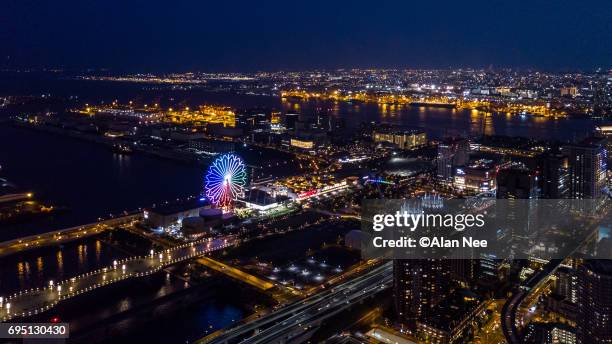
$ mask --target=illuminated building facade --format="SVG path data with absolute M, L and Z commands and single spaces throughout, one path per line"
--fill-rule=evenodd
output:
M 388 132 L 382 131 L 375 131 L 373 134 L 373 138 L 375 142 L 384 142 L 391 143 L 397 146 L 401 149 L 411 149 L 426 145 L 427 143 L 427 137 L 425 132 L 421 131 Z
M 437 175 L 440 180 L 447 182 L 452 182 L 455 170 L 456 167 L 463 166 L 469 162 L 469 141 L 466 139 L 450 139 L 439 144 L 437 158 Z
M 612 262 L 605 260 L 591 260 L 586 262 L 578 268 L 578 302 L 579 312 L 577 322 L 577 343 L 583 344 L 592 343 L 612 343 Z
M 563 147 L 563 152 L 568 156 L 570 181 L 570 198 L 577 199 L 588 199 L 601 197 L 606 186 L 607 182 L 607 152 L 604 138 L 590 138 L 579 144 L 567 145 Z
M 472 165 L 467 167 L 456 169 L 454 179 L 454 185 L 459 191 L 480 192 L 489 192 L 496 189 L 496 177 L 497 169 L 493 166 Z
M 538 157 L 538 169 L 540 176 L 538 186 L 540 189 L 540 198 L 551 199 L 563 199 L 569 197 L 570 178 L 569 173 L 569 163 L 567 157 L 560 153 L 544 153 Z
M 568 325 L 561 323 L 545 323 L 535 322 L 529 324 L 527 327 L 524 340 L 525 343 L 550 344 L 573 344 L 577 343 L 576 334 L 573 328 Z
M 450 274 L 449 260 L 432 259 L 405 260 L 397 259 L 393 261 L 394 285 L 394 297 L 395 309 L 399 319 L 410 331 L 415 331 L 418 320 L 429 314 L 435 305 L 444 298 Z
M 576 97 L 578 94 L 578 90 L 576 87 L 572 86 L 568 87 L 564 87 L 560 88 L 560 96 L 565 97 L 565 96 Z
M 291 146 L 303 149 L 313 149 L 314 147 L 314 142 L 310 140 L 303 140 L 292 138 L 291 137 L 290 144 Z
M 612 152 L 612 125 L 603 125 L 596 128 L 596 132 L 597 136 L 606 139 L 606 148 L 608 152 Z M 608 155 L 608 159 L 611 159 L 610 155 Z

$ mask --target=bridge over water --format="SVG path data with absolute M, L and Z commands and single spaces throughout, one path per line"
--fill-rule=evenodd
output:
M 235 241 L 222 238 L 217 239 L 205 239 L 156 252 L 152 252 L 145 256 L 136 256 L 121 260 L 114 261 L 112 266 L 93 271 L 58 282 L 49 281 L 49 285 L 43 288 L 34 288 L 18 292 L 9 296 L 4 296 L 0 301 L 0 320 L 7 321 L 17 317 L 31 316 L 48 310 L 62 301 L 107 285 L 131 278 L 149 275 L 173 264 L 180 262 L 234 245 Z

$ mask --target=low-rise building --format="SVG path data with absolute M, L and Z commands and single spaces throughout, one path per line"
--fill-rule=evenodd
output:
M 203 202 L 198 200 L 194 201 L 172 204 L 165 204 L 160 206 L 144 209 L 143 214 L 145 224 L 153 228 L 165 228 L 183 221 L 183 219 L 188 217 L 199 216 L 200 211 L 211 206 Z
M 373 138 L 374 142 L 384 142 L 391 143 L 395 145 L 401 149 L 411 149 L 427 145 L 427 137 L 425 132 L 421 130 L 401 131 L 379 130 L 381 131 L 373 131 Z

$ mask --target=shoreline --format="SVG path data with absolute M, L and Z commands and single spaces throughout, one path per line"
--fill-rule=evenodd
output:
M 112 151 L 115 144 L 120 143 L 113 140 L 105 138 L 99 135 L 90 134 L 75 130 L 52 126 L 43 124 L 37 125 L 28 124 L 14 119 L 10 119 L 6 121 L 14 126 L 13 127 L 26 129 L 70 138 L 83 141 L 91 142 L 105 146 Z M 207 163 L 195 157 L 184 156 L 178 156 L 176 151 L 156 149 L 145 149 L 137 146 L 133 151 L 135 153 L 139 153 L 150 156 L 192 165 L 196 165 L 201 166 Z

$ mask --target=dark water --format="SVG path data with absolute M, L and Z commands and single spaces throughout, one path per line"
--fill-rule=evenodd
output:
M 71 330 L 71 343 L 138 343 L 143 342 L 166 343 L 183 343 L 194 340 L 240 320 L 247 315 L 250 302 L 247 298 L 253 298 L 257 296 L 254 291 L 246 290 L 233 281 L 221 276 L 211 277 L 197 285 L 188 285 L 174 275 L 163 271 L 151 276 L 131 281 L 126 284 L 101 289 L 90 295 L 86 294 L 60 304 L 46 316 L 58 315 L 65 321 L 70 322 Z
M 3 226 L 0 235 L 0 240 L 7 240 L 13 238 L 95 221 L 99 217 L 107 217 L 110 213 L 117 214 L 123 211 L 149 206 L 155 203 L 199 194 L 205 167 L 179 164 L 172 161 L 136 154 L 128 156 L 113 153 L 105 146 L 70 138 L 2 125 L 0 129 L 0 147 L 3 147 L 0 156 L 1 174 L 23 190 L 32 191 L 37 199 L 56 206 L 68 207 L 68 211 L 37 221 L 19 225 Z
M 150 250 L 152 245 L 148 240 L 125 231 L 110 231 L 60 245 L 44 247 L 26 251 L 1 258 L 0 262 L 0 294 L 4 295 L 25 289 L 48 286 L 49 280 L 58 281 L 68 279 L 77 275 L 111 265 L 113 260 L 135 255 L 145 254 Z
M 324 112 L 331 114 L 334 118 L 343 120 L 347 128 L 356 128 L 361 122 L 377 122 L 422 129 L 426 131 L 429 137 L 438 139 L 448 136 L 459 136 L 470 137 L 483 135 L 496 135 L 517 136 L 565 141 L 580 139 L 591 134 L 596 124 L 593 120 L 585 118 L 570 118 L 554 120 L 542 117 L 520 116 L 514 116 L 503 114 L 487 114 L 477 111 L 427 107 L 418 107 L 407 105 L 392 105 L 356 102 L 352 103 L 342 102 L 338 103 L 323 101 L 302 101 L 288 100 L 281 103 L 284 111 L 305 114 Z
M 43 287 L 47 286 L 50 280 L 58 281 L 112 264 L 113 259 L 118 259 L 126 256 L 105 243 L 105 238 L 100 235 L 75 242 L 71 242 L 61 247 L 47 247 L 2 258 L 0 269 L 0 291 L 5 295 L 17 291 L 30 288 Z

